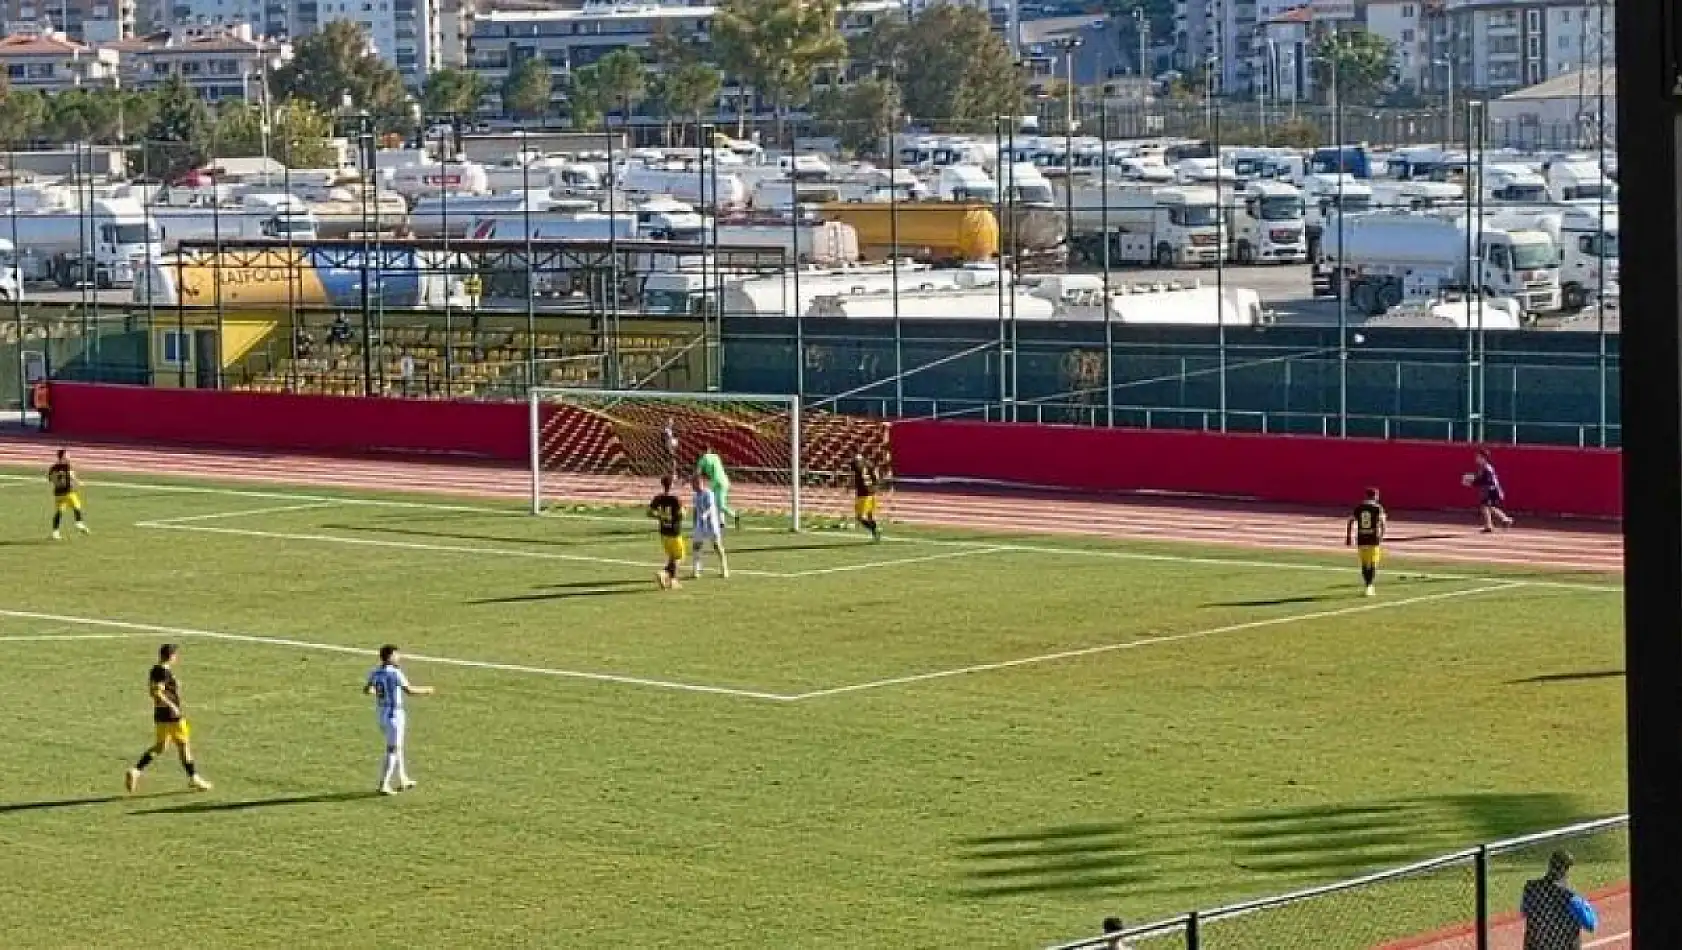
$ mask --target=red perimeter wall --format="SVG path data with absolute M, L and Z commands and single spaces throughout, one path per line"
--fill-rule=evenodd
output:
M 527 406 L 517 403 L 341 397 L 56 383 L 50 389 L 52 433 L 65 438 L 146 443 L 171 443 L 228 448 L 312 451 L 327 454 L 388 454 L 455 457 L 483 461 L 522 462 L 528 457 Z
M 966 422 L 911 420 L 892 427 L 893 469 L 903 477 L 966 479 L 1091 492 L 1153 491 L 1230 497 L 1319 506 L 1348 505 L 1368 485 L 1379 486 L 1389 506 L 1402 509 L 1439 509 L 1471 506 L 1476 498 L 1459 480 L 1472 467 L 1471 449 L 1464 444 Z M 527 408 L 519 403 L 306 396 L 57 383 L 52 388 L 53 429 L 58 436 L 79 439 L 351 454 L 372 453 L 454 457 L 495 462 L 524 462 L 528 451 Z M 1535 446 L 1496 446 L 1491 451 L 1514 511 L 1593 518 L 1617 518 L 1621 507 L 1620 455 L 1614 451 Z
M 1304 505 L 1347 505 L 1358 499 L 1366 486 L 1380 487 L 1387 505 L 1401 509 L 1443 509 L 1476 505 L 1475 493 L 1461 484 L 1461 476 L 1473 468 L 1473 449 L 1466 444 L 1128 429 L 1103 429 L 1022 424 L 916 420 L 896 423 L 893 429 L 894 472 L 901 477 L 982 479 L 1020 485 L 1099 492 L 1156 491 L 1234 497 Z M 1621 459 L 1617 451 L 1537 446 L 1494 446 L 1489 449 L 1513 511 L 1593 518 L 1618 518 L 1621 508 Z

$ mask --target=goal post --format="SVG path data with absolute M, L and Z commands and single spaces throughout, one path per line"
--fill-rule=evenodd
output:
M 787 517 L 790 527 L 798 532 L 814 514 L 843 520 L 852 514 L 848 464 L 858 455 L 883 474 L 889 470 L 887 422 L 809 409 L 794 395 L 711 392 L 677 392 L 560 387 L 531 390 L 528 412 L 531 511 L 538 515 L 553 502 L 641 503 L 656 492 L 661 475 L 671 475 L 683 491 L 700 455 L 709 449 L 719 453 L 732 480 L 731 506 L 739 510 Z M 677 451 L 668 446 L 668 427 Z

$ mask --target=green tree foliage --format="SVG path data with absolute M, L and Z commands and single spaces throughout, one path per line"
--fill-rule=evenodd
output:
M 124 136 L 124 95 L 116 90 L 73 88 L 52 95 L 48 100 L 43 132 L 46 137 L 57 142 L 90 142 L 98 144 L 117 144 Z
M 204 165 L 210 156 L 213 120 L 209 109 L 179 76 L 172 76 L 157 93 L 158 109 L 144 133 L 144 146 L 147 169 L 154 175 L 169 180 Z
M 935 3 L 909 22 L 898 18 L 883 18 L 858 45 L 856 52 L 863 61 L 873 64 L 878 72 L 896 79 L 907 113 L 922 122 L 956 131 L 984 131 L 991 128 L 996 116 L 1020 114 L 1023 100 L 1023 84 L 1005 41 L 992 28 L 990 16 L 979 8 Z
M 855 153 L 876 153 L 895 124 L 901 107 L 899 87 L 893 79 L 870 76 L 848 85 L 828 88 L 813 98 L 813 110 L 823 134 L 835 136 L 844 148 Z
M 489 90 L 486 82 L 480 74 L 467 70 L 452 68 L 443 68 L 430 73 L 426 78 L 422 99 L 425 110 L 432 114 L 454 114 L 469 115 L 476 111 L 479 103 Z
M 1356 29 L 1324 34 L 1315 42 L 1312 61 L 1315 85 L 1331 98 L 1326 101 L 1365 104 L 1375 101 L 1392 81 L 1394 50 L 1390 41 L 1380 35 Z
M 579 131 L 593 131 L 601 125 L 608 100 L 605 93 L 601 76 L 595 65 L 571 70 L 566 96 L 568 102 L 571 127 Z
M 843 60 L 848 48 L 836 24 L 837 0 L 724 0 L 714 21 L 712 33 L 718 57 L 725 69 L 771 102 L 776 118 L 776 139 L 781 140 L 785 111 L 808 98 L 816 71 L 822 65 Z
M 7 89 L 0 97 L 0 140 L 14 146 L 32 141 L 41 134 L 46 113 L 46 105 L 43 96 L 38 92 Z
M 648 80 L 646 68 L 638 54 L 627 48 L 620 48 L 602 57 L 595 65 L 605 99 L 620 110 L 624 122 L 628 125 L 633 108 L 646 96 Z
M 679 119 L 691 119 L 698 128 L 706 113 L 710 111 L 722 88 L 722 75 L 711 65 L 697 61 L 681 64 L 667 70 L 657 77 L 654 83 L 654 96 L 667 116 Z
M 334 154 L 328 142 L 333 136 L 332 118 L 306 100 L 290 100 L 273 110 L 265 144 L 262 109 L 254 104 L 238 103 L 225 106 L 217 116 L 215 139 L 216 157 L 260 156 L 266 153 L 288 166 L 307 168 L 323 167 L 332 164 Z
M 535 118 L 548 113 L 553 88 L 551 73 L 546 63 L 540 58 L 531 57 L 520 60 L 510 70 L 502 86 L 501 95 L 504 113 L 515 118 Z
M 400 74 L 372 50 L 360 26 L 349 20 L 335 20 L 295 44 L 293 59 L 273 74 L 273 87 L 281 99 L 304 99 L 326 114 L 340 114 L 347 105 L 353 110 L 365 110 L 374 116 L 378 131 L 400 131 L 412 128 L 411 103 Z

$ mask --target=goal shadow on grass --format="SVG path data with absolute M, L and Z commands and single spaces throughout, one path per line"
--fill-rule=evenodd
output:
M 957 892 L 968 899 L 1005 898 L 1028 895 L 1123 889 L 1133 894 L 1175 886 L 1168 868 L 1181 864 L 1181 853 L 1158 843 L 1167 839 L 1164 827 L 1134 822 L 1095 822 L 1052 826 L 1018 832 L 975 836 L 961 840 L 958 857 L 964 862 L 964 883 Z

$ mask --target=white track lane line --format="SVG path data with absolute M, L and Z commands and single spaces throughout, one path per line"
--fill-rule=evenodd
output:
M 373 658 L 375 651 L 365 648 L 301 640 L 97 618 L 7 609 L 0 609 L 0 617 L 59 624 L 106 628 L 126 632 L 109 637 L 156 635 L 266 645 Z M 794 696 L 754 690 L 598 672 L 552 668 L 404 652 L 405 659 L 416 662 L 654 688 L 676 691 L 721 695 L 770 701 L 789 702 Z
M 1400 600 L 1372 602 L 1347 607 L 1244 622 L 1200 630 L 1112 643 L 1021 658 L 902 676 L 797 694 L 792 700 L 805 700 L 1007 669 L 1182 642 L 1270 627 L 1353 615 L 1463 597 L 1494 593 L 1530 586 L 1527 582 L 1515 581 L 1470 589 L 1421 595 Z

